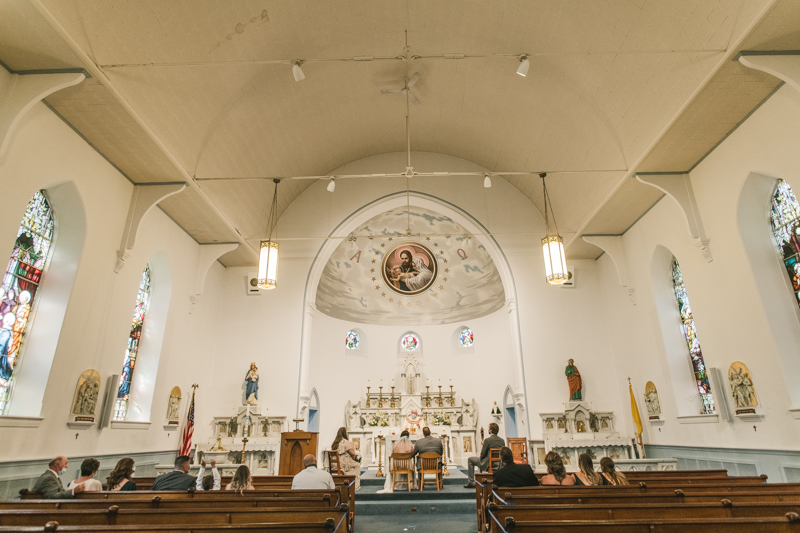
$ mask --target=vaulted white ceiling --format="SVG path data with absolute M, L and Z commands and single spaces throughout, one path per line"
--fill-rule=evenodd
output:
M 800 48 L 796 31 L 800 7 L 789 0 L 671 0 L 499 1 L 354 0 L 350 2 L 165 0 L 1 0 L 0 59 L 12 70 L 80 67 L 88 69 L 94 78 L 48 97 L 47 102 L 136 183 L 186 180 L 191 186 L 159 206 L 199 242 L 238 241 L 250 245 L 262 233 L 272 193 L 271 181 L 242 179 L 325 174 L 349 162 L 373 155 L 406 150 L 404 96 L 380 94 L 380 89 L 401 87 L 403 77 L 421 73 L 414 90 L 423 103 L 410 108 L 411 149 L 461 157 L 496 172 L 545 171 L 562 232 L 570 233 L 621 233 L 660 198 L 660 192 L 631 180 L 634 170 L 686 171 L 779 83 L 773 78 L 728 61 L 738 48 Z M 279 187 L 281 213 L 312 181 L 291 179 Z M 543 209 L 538 179 L 508 176 L 508 180 Z M 252 250 L 244 246 L 222 258 L 227 265 L 251 265 L 256 260 Z M 567 251 L 573 257 L 596 257 L 600 250 L 576 238 Z M 241 212 L 240 202 L 255 195 L 263 200 L 264 210 Z M 516 75 L 517 55 L 525 53 L 532 64 L 527 78 Z M 306 80 L 295 82 L 291 73 L 291 60 L 302 59 Z

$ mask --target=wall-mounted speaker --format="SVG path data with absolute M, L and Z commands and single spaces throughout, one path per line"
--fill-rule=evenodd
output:
M 246 295 L 259 295 L 263 293 L 257 286 L 258 280 L 257 276 L 257 272 L 249 272 L 245 278 L 246 282 Z

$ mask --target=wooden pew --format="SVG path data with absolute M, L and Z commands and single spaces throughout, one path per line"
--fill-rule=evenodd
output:
M 172 509 L 191 508 L 197 506 L 209 506 L 209 501 L 200 498 L 166 499 L 162 500 L 160 496 L 155 496 L 151 499 L 115 499 L 111 502 L 104 499 L 87 499 L 79 498 L 64 500 L 0 500 L 0 510 L 25 509 L 107 509 L 112 503 L 123 509 Z M 332 499 L 330 493 L 321 496 L 249 499 L 237 497 L 215 499 L 210 504 L 217 508 L 224 507 L 242 508 L 261 507 L 328 508 L 340 506 L 337 492 Z
M 648 494 L 623 494 L 605 491 L 594 491 L 582 494 L 566 495 L 554 495 L 542 494 L 530 496 L 515 495 L 507 501 L 498 494 L 498 490 L 510 490 L 508 489 L 496 489 L 492 494 L 492 500 L 500 505 L 568 505 L 572 506 L 587 505 L 608 505 L 634 503 L 668 504 L 677 503 L 715 503 L 727 500 L 734 502 L 770 503 L 775 502 L 800 503 L 800 493 L 766 493 L 756 489 L 752 492 L 730 493 L 697 493 L 678 491 L 672 493 Z
M 51 522 L 57 522 L 61 525 L 85 526 L 166 525 L 196 524 L 209 525 L 220 525 L 266 523 L 286 524 L 295 523 L 324 523 L 330 518 L 336 523 L 342 522 L 342 518 L 347 516 L 349 509 L 345 504 L 338 508 L 314 509 L 292 508 L 259 508 L 239 509 L 210 507 L 189 509 L 125 510 L 113 505 L 104 510 L 59 510 L 21 509 L 0 511 L 0 526 L 39 526 Z
M 650 520 L 646 519 L 590 521 L 577 520 L 555 521 L 518 521 L 509 517 L 502 523 L 490 512 L 492 528 L 501 533 L 668 533 L 797 533 L 800 529 L 800 517 L 795 513 L 789 513 L 784 517 L 756 518 L 726 518 L 710 519 L 699 522 L 694 519 L 670 519 Z
M 323 523 L 309 523 L 275 524 L 269 523 L 234 525 L 172 525 L 160 526 L 146 525 L 124 526 L 63 526 L 54 521 L 43 526 L 35 527 L 7 526 L 0 526 L 0 533 L 137 533 L 141 532 L 154 533 L 293 533 L 329 533 L 345 531 L 347 519 L 343 516 L 340 522 L 336 523 L 333 519 L 327 520 Z

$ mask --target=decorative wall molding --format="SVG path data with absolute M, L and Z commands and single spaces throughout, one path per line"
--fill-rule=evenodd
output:
M 191 314 L 204 289 L 205 280 L 209 269 L 221 256 L 238 248 L 239 243 L 216 243 L 212 244 L 202 244 L 200 247 L 194 286 L 194 294 L 189 296 L 191 304 L 190 309 Z
M 14 427 L 35 428 L 39 427 L 44 419 L 44 417 L 20 416 L 0 416 L 0 427 Z
M 698 424 L 719 423 L 720 419 L 719 415 L 715 414 L 703 414 L 701 415 L 694 415 L 680 416 L 676 417 L 677 421 L 682 424 Z
M 611 258 L 617 268 L 619 283 L 624 289 L 632 304 L 636 306 L 635 295 L 635 288 L 630 281 L 627 265 L 627 258 L 624 243 L 623 236 L 619 235 L 592 235 L 588 236 L 582 236 L 583 240 L 600 248 Z
M 147 421 L 113 421 L 109 424 L 111 429 L 123 429 L 146 430 L 150 428 L 151 422 Z
M 136 184 L 133 191 L 119 250 L 117 252 L 117 261 L 114 269 L 116 273 L 120 272 L 125 262 L 130 256 L 129 251 L 133 249 L 138 231 L 142 221 L 146 214 L 161 201 L 184 190 L 188 184 L 184 182 L 173 182 L 169 183 Z
M 778 78 L 794 88 L 796 91 L 800 92 L 800 51 L 743 51 L 738 54 L 736 58 L 741 64 L 747 67 L 765 72 Z
M 685 218 L 689 232 L 694 241 L 695 246 L 710 263 L 713 259 L 709 247 L 709 240 L 705 233 L 695 196 L 692 187 L 689 173 L 636 173 L 636 179 L 640 182 L 653 187 L 665 193 L 676 202 L 681 209 Z
M 27 74 L 11 74 L 3 72 L 0 76 L 0 94 L 3 94 L 0 98 L 0 158 L 4 155 L 9 143 L 12 133 L 24 115 L 36 104 L 48 96 L 62 89 L 76 85 L 82 82 L 87 76 L 85 71 L 77 72 L 62 72 Z

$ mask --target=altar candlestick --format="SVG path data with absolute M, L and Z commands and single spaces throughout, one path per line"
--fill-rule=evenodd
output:
M 451 383 L 450 387 L 451 391 L 450 392 L 451 396 L 450 399 L 450 403 L 451 407 L 455 405 L 454 395 L 453 390 L 453 386 Z

